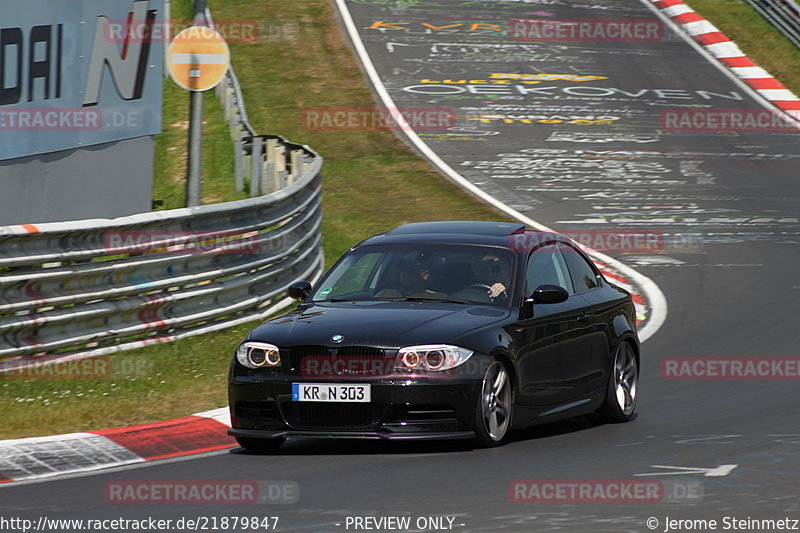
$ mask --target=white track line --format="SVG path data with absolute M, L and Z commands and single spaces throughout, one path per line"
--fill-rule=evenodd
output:
M 405 121 L 381 80 L 368 54 L 344 0 L 335 0 L 351 40 L 363 66 L 382 102 L 396 120 L 407 137 L 424 156 L 449 178 L 472 194 L 510 216 L 540 231 L 553 231 L 495 198 L 468 181 L 445 162 L 430 148 Z M 665 321 L 667 314 L 667 302 L 663 293 L 653 281 L 620 261 L 591 249 L 586 249 L 592 256 L 616 269 L 635 283 L 645 295 L 650 312 L 650 316 L 638 333 L 642 343 L 655 334 Z

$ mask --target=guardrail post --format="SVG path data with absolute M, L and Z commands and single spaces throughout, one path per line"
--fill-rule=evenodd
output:
M 235 92 L 232 88 L 226 88 L 226 92 L 229 109 L 228 116 L 230 123 L 233 124 L 235 120 L 239 123 L 241 122 L 239 110 L 237 104 L 237 98 Z
M 244 149 L 242 139 L 242 129 L 237 127 L 236 138 L 233 142 L 235 175 L 235 187 L 237 192 L 240 192 L 244 190 L 244 168 L 245 164 L 244 159 Z
M 226 120 L 230 120 L 232 114 L 227 85 L 228 79 L 227 77 L 222 80 L 218 86 L 218 91 L 217 93 L 220 99 L 223 108 L 224 116 Z
M 251 197 L 259 196 L 262 194 L 261 187 L 261 177 L 263 172 L 262 149 L 262 139 L 259 135 L 252 137 L 251 164 L 250 193 Z
M 311 168 L 312 162 L 312 158 L 310 157 L 306 154 L 304 154 L 302 160 L 302 168 L 301 175 L 305 175 L 309 170 Z
M 264 150 L 265 152 L 261 159 L 260 187 L 260 194 L 263 195 L 267 194 L 271 191 L 268 185 L 268 178 L 267 169 L 268 165 L 266 159 L 266 150 L 267 148 L 265 139 L 264 144 Z
M 266 155 L 265 178 L 265 183 L 269 185 L 265 190 L 265 192 L 272 192 L 279 190 L 280 186 L 276 169 L 276 157 L 278 145 L 278 139 L 266 139 Z
M 234 142 L 241 137 L 242 133 L 242 129 L 240 121 L 240 117 L 238 115 L 234 115 L 231 119 L 230 131 L 231 139 Z
M 248 137 L 244 137 L 242 143 L 242 149 L 244 165 L 243 172 L 243 177 L 249 182 L 249 178 L 252 172 L 252 152 L 248 153 L 247 146 L 248 148 Z M 252 150 L 252 138 L 249 138 L 249 146 Z
M 301 168 L 301 156 L 303 152 L 300 150 L 292 150 L 290 154 L 291 162 L 291 170 L 288 176 L 287 181 L 288 184 L 292 184 L 302 173 Z
M 276 155 L 276 161 L 275 165 L 278 182 L 278 189 L 281 189 L 286 186 L 287 169 L 286 166 L 286 147 L 283 145 L 278 145 L 275 151 Z

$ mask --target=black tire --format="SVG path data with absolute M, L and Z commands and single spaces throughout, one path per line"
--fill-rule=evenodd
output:
M 636 405 L 638 384 L 639 379 L 638 364 L 634 350 L 630 343 L 622 342 L 617 348 L 613 362 L 605 399 L 603 405 L 596 411 L 597 417 L 600 421 L 608 423 L 616 423 L 627 422 L 634 418 Z
M 474 425 L 475 437 L 475 446 L 482 448 L 500 446 L 507 441 L 511 424 L 511 418 L 513 406 L 513 395 L 511 377 L 505 365 L 500 360 L 495 360 L 490 363 L 482 380 L 476 404 Z
M 264 453 L 277 451 L 285 441 L 285 438 L 272 438 L 266 439 L 243 437 L 236 436 L 235 439 L 240 446 L 248 451 L 253 452 Z

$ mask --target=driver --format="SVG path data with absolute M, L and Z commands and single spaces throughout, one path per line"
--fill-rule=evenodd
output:
M 398 265 L 400 274 L 400 291 L 393 289 L 383 289 L 374 296 L 380 298 L 387 297 L 392 298 L 404 296 L 414 298 L 429 298 L 433 299 L 446 297 L 446 293 L 430 290 L 428 287 L 431 276 L 430 271 L 425 264 L 418 262 L 407 260 L 401 260 Z
M 507 288 L 511 280 L 511 268 L 508 262 L 495 255 L 486 255 L 481 260 L 481 265 L 480 270 L 486 283 L 490 288 L 487 294 L 493 299 L 503 295 L 508 298 Z

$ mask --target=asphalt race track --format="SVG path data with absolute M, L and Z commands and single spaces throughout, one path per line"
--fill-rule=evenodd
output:
M 416 128 L 420 138 L 451 167 L 501 201 L 558 231 L 635 230 L 659 235 L 659 248 L 611 254 L 654 280 L 666 296 L 669 310 L 665 325 L 644 344 L 637 420 L 624 425 L 600 425 L 581 419 L 527 430 L 500 449 L 474 450 L 453 443 L 407 444 L 335 441 L 291 441 L 276 455 L 249 455 L 238 449 L 139 467 L 7 487 L 0 490 L 0 515 L 36 518 L 172 518 L 206 516 L 279 516 L 277 531 L 346 531 L 346 517 L 366 516 L 453 517 L 453 531 L 648 531 L 648 518 L 655 517 L 662 532 L 666 519 L 716 519 L 720 530 L 725 517 L 764 519 L 800 518 L 800 390 L 796 379 L 691 380 L 665 374 L 662 361 L 671 358 L 797 358 L 800 309 L 800 133 L 781 131 L 702 131 L 666 121 L 687 111 L 728 109 L 764 111 L 756 96 L 674 32 L 646 5 L 636 0 L 436 1 L 353 0 L 345 2 L 385 87 L 399 108 L 445 110 L 456 115 L 456 123 Z M 103 489 L 109 481 L 190 480 L 289 480 L 299 487 L 298 502 L 272 505 L 108 504 Z M 661 480 L 665 491 L 660 500 L 620 503 L 547 501 L 537 503 L 512 501 L 514 480 Z M 537 41 L 514 32 L 515 19 L 637 19 L 658 28 L 643 41 Z

